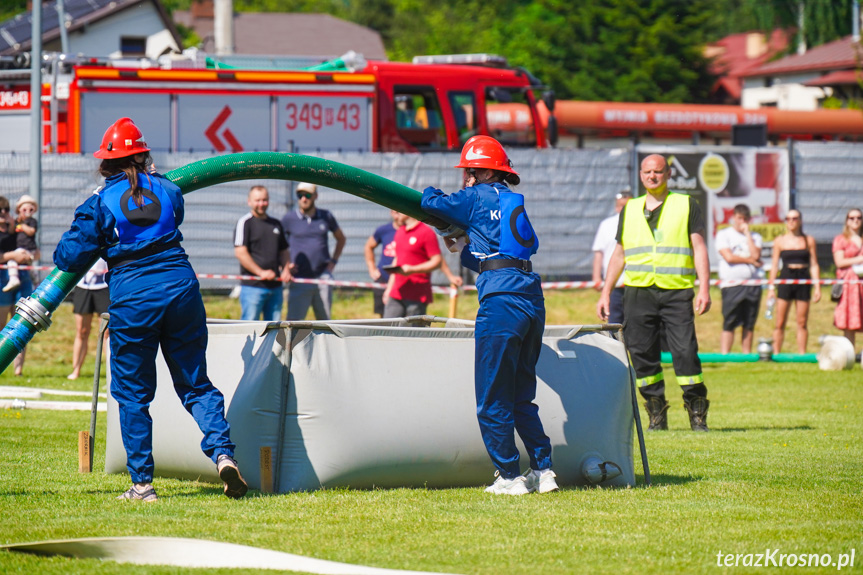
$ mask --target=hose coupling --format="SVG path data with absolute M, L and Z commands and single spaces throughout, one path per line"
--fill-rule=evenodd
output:
M 31 296 L 19 299 L 15 307 L 15 312 L 21 316 L 37 329 L 37 331 L 43 331 L 48 329 L 52 323 L 51 316 L 51 312 L 40 302 Z

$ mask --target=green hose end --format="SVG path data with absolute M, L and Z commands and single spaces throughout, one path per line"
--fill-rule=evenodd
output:
M 697 354 L 702 363 L 742 363 L 755 362 L 759 360 L 758 354 L 752 353 L 747 354 L 741 353 L 732 353 L 724 354 L 711 352 Z M 672 355 L 668 352 L 661 352 L 661 362 L 668 364 L 672 363 Z
M 818 363 L 817 354 L 800 354 L 781 353 L 777 354 L 773 354 L 772 359 L 774 362 L 783 363 Z

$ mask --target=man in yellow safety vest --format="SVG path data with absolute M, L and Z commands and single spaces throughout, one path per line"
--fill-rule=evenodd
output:
M 677 380 L 682 389 L 684 404 L 693 431 L 708 431 L 706 420 L 709 404 L 700 361 L 694 325 L 695 311 L 700 315 L 709 311 L 711 303 L 709 292 L 709 263 L 705 239 L 704 218 L 696 201 L 690 196 L 669 192 L 667 186 L 670 171 L 665 157 L 653 153 L 641 162 L 640 178 L 648 194 L 629 201 L 621 215 L 616 238 L 618 243 L 609 262 L 605 286 L 597 306 L 597 314 L 603 321 L 608 318 L 610 293 L 620 274 L 624 271 L 624 334 L 650 421 L 649 430 L 667 430 L 667 412 L 669 405 L 665 397 L 665 383 L 660 361 L 661 354 L 659 338 L 660 326 L 664 324 Z M 693 292 L 696 276 L 699 282 L 697 296 Z

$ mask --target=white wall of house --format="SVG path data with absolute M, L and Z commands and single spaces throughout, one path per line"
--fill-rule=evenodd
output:
M 745 78 L 741 98 L 741 106 L 750 110 L 764 106 L 773 106 L 783 110 L 790 110 L 809 111 L 818 109 L 820 100 L 830 95 L 829 88 L 824 88 L 804 86 L 802 83 L 817 77 L 819 75 L 810 73 L 790 76 L 773 77 L 772 86 L 765 86 L 766 77 Z
M 74 31 L 69 34 L 69 46 L 71 54 L 80 54 L 96 57 L 121 57 L 121 37 L 146 37 L 146 57 L 155 59 L 167 49 L 179 52 L 179 47 L 163 22 L 153 4 L 145 2 L 131 7 L 88 26 L 84 29 Z M 60 41 L 46 43 L 45 51 L 60 50 Z

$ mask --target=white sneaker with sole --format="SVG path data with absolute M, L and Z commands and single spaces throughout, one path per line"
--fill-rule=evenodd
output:
M 532 492 L 537 491 L 542 494 L 560 490 L 555 478 L 556 474 L 550 468 L 543 470 L 537 470 L 529 469 L 524 475 L 527 488 Z
M 128 490 L 116 498 L 119 500 L 135 501 L 154 502 L 158 500 L 156 493 L 152 485 L 148 483 L 144 484 L 135 484 Z
M 525 495 L 530 493 L 530 490 L 528 489 L 525 476 L 520 475 L 512 479 L 505 479 L 496 472 L 495 475 L 497 478 L 493 484 L 485 489 L 485 492 L 501 495 Z
M 224 494 L 228 497 L 234 499 L 240 499 L 247 493 L 248 489 L 247 484 L 241 475 L 236 462 L 233 458 L 225 454 L 220 454 L 217 459 L 217 470 L 220 478 L 224 483 Z

